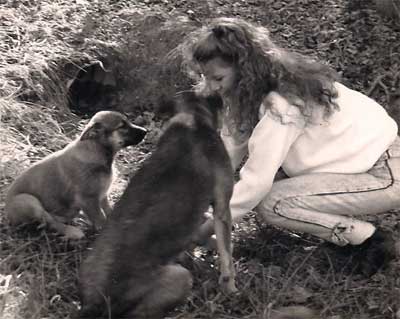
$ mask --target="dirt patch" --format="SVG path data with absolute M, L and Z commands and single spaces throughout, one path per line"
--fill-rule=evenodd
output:
M 130 112 L 140 113 L 146 110 L 152 110 L 161 95 L 169 96 L 174 94 L 178 91 L 190 88 L 190 82 L 180 70 L 180 65 L 168 58 L 168 53 L 178 45 L 184 35 L 193 28 L 194 22 L 183 16 L 170 16 L 149 11 L 143 12 L 132 12 L 124 10 L 118 17 L 123 21 L 128 21 L 119 44 L 118 49 L 111 51 L 96 62 L 79 68 L 69 87 L 70 107 L 77 112 L 90 114 L 101 109 L 115 109 Z

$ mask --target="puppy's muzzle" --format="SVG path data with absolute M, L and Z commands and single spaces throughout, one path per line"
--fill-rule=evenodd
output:
M 136 125 L 130 124 L 130 128 L 127 137 L 126 135 L 125 146 L 134 145 L 135 145 L 141 142 L 144 138 L 147 133 L 147 130 L 144 128 Z

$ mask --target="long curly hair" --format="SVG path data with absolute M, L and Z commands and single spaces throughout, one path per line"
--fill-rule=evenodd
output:
M 177 48 L 183 59 L 183 66 L 188 75 L 197 80 L 197 90 L 202 91 L 205 87 L 204 78 L 201 77 L 200 64 L 205 63 L 214 58 L 219 57 L 230 63 L 235 67 L 237 74 L 237 83 L 233 91 L 235 96 L 227 96 L 223 97 L 227 112 L 226 112 L 230 130 L 236 131 L 241 134 L 249 135 L 259 120 L 259 108 L 265 97 L 272 91 L 278 92 L 299 109 L 302 114 L 306 119 L 310 119 L 315 107 L 322 107 L 325 119 L 339 107 L 333 100 L 338 96 L 334 84 L 338 77 L 336 73 L 326 65 L 308 58 L 298 53 L 289 51 L 279 47 L 271 40 L 268 28 L 250 23 L 239 18 L 215 18 L 206 25 L 190 33 Z

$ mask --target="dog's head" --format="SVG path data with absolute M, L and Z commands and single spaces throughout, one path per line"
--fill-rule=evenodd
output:
M 135 145 L 142 141 L 147 132 L 144 128 L 132 124 L 125 115 L 115 111 L 100 111 L 93 116 L 85 128 L 79 139 L 82 140 L 93 140 L 101 144 L 106 147 L 110 147 L 115 152 L 123 148 L 131 145 Z
M 191 126 L 194 119 L 199 120 L 206 123 L 214 129 L 218 129 L 220 127 L 222 106 L 223 106 L 222 99 L 218 96 L 210 96 L 204 97 L 196 95 L 196 93 L 192 91 L 186 91 L 176 95 L 173 99 L 166 98 L 164 97 L 160 99 L 157 111 L 157 115 L 166 118 L 173 118 L 172 121 L 186 122 L 187 126 Z

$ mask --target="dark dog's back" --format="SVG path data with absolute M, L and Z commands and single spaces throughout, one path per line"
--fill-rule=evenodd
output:
M 191 105 L 189 109 L 175 109 L 176 115 L 170 121 L 166 130 L 160 139 L 156 149 L 131 180 L 115 209 L 105 229 L 94 245 L 93 251 L 84 262 L 81 269 L 82 300 L 83 306 L 81 318 L 105 317 L 110 309 L 115 318 L 124 317 L 143 297 L 151 287 L 151 282 L 157 278 L 162 267 L 172 261 L 178 254 L 187 249 L 193 235 L 200 224 L 203 214 L 207 209 L 213 198 L 216 166 L 226 174 L 229 186 L 232 187 L 231 177 L 232 173 L 228 156 L 215 128 L 215 110 L 206 108 L 202 105 Z M 196 99 L 189 103 L 199 103 Z

